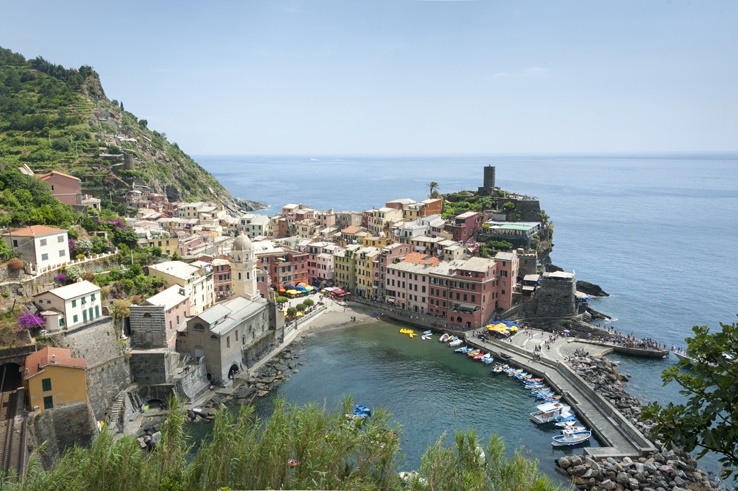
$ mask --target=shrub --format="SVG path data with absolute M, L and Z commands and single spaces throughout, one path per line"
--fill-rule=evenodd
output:
M 60 284 L 64 284 L 67 282 L 68 278 L 68 276 L 64 274 L 59 274 L 54 277 L 55 282 L 59 283 Z
M 8 261 L 8 269 L 12 272 L 17 272 L 23 269 L 24 263 L 19 259 L 12 259 Z
M 45 325 L 45 319 L 38 314 L 34 314 L 27 312 L 18 318 L 18 324 L 21 329 L 28 329 L 38 327 Z
M 314 301 L 313 300 L 308 298 L 302 302 L 308 308 L 313 306 L 314 305 Z

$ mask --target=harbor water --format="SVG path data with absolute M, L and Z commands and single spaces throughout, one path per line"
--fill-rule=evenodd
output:
M 495 165 L 497 187 L 537 198 L 555 226 L 552 262 L 582 279 L 600 285 L 611 296 L 591 301 L 591 307 L 614 318 L 609 324 L 623 333 L 652 338 L 669 346 L 684 346 L 693 325 L 706 325 L 716 331 L 721 323 L 737 322 L 738 263 L 733 258 L 738 237 L 738 154 L 656 155 L 395 157 L 298 157 L 196 156 L 196 160 L 237 196 L 271 205 L 261 213 L 278 214 L 285 203 L 302 203 L 313 208 L 358 211 L 384 206 L 384 202 L 399 198 L 426 199 L 430 181 L 437 182 L 442 193 L 476 189 L 482 185 L 484 165 Z M 316 399 L 339 397 L 342 392 L 353 393 L 357 401 L 370 405 L 414 395 L 433 410 L 412 406 L 395 409 L 406 433 L 403 447 L 410 457 L 433 441 L 444 428 L 469 426 L 497 419 L 510 447 L 535 440 L 526 416 L 531 405 L 510 380 L 498 388 L 481 367 L 442 351 L 414 357 L 415 350 L 432 349 L 418 344 L 381 347 L 385 342 L 397 344 L 396 336 L 372 335 L 372 328 L 362 332 L 336 331 L 311 338 L 306 345 L 307 362 L 301 373 L 277 390 L 291 401 L 302 401 L 299 388 L 317 380 L 301 375 L 310 370 L 325 371 L 342 390 L 335 392 L 325 382 L 304 393 Z M 662 386 L 660 371 L 677 361 L 673 354 L 668 360 L 643 360 L 611 356 L 632 379 L 625 388 L 644 403 L 654 400 L 666 402 L 680 399 L 675 385 Z M 366 365 L 372 351 L 353 344 L 366 336 L 377 342 L 378 362 L 393 368 L 349 367 L 335 360 L 344 349 L 356 349 L 347 359 L 349 365 Z M 505 411 L 496 410 L 505 402 L 485 400 L 485 404 L 474 405 L 487 392 L 506 395 Z M 545 434 L 546 445 L 530 444 L 525 447 L 550 455 L 550 436 Z M 439 395 L 444 387 L 461 385 L 464 390 L 450 398 Z M 360 369 L 375 370 L 386 378 L 374 389 L 376 379 Z M 496 426 L 479 426 L 480 434 Z M 705 469 L 719 470 L 708 461 Z M 444 422 L 432 429 L 437 418 Z

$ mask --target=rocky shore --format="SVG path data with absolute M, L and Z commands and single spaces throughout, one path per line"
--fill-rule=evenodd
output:
M 706 473 L 698 469 L 696 460 L 679 449 L 667 449 L 661 441 L 651 439 L 659 451 L 655 454 L 633 460 L 628 457 L 620 459 L 609 458 L 597 460 L 581 455 L 561 457 L 556 462 L 561 472 L 571 478 L 573 483 L 578 489 L 618 491 L 631 490 L 653 491 L 680 490 L 696 491 L 718 489 L 717 484 L 710 481 Z M 627 377 L 619 373 L 614 364 L 605 358 L 585 356 L 570 359 L 572 369 L 576 372 L 645 434 L 649 436 L 650 424 L 640 421 L 642 407 L 640 401 L 626 392 L 624 385 Z

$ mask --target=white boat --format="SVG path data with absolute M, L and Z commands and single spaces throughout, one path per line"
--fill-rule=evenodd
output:
M 530 414 L 530 419 L 537 424 L 542 424 L 556 421 L 556 419 L 563 416 L 567 416 L 571 414 L 571 409 L 568 405 L 557 402 L 548 402 L 536 406 L 537 410 Z
M 570 419 L 572 420 L 564 421 L 557 422 L 553 425 L 557 428 L 564 428 L 562 429 L 572 428 L 580 424 L 574 419 Z
M 423 487 L 427 484 L 427 480 L 424 478 L 419 476 L 418 472 L 414 470 L 410 471 L 405 471 L 399 472 L 400 478 L 407 483 L 417 480 Z
M 463 342 L 463 340 L 459 338 L 455 338 L 455 339 L 450 342 L 449 341 L 449 346 L 454 347 L 460 346 Z
M 425 335 L 424 333 L 424 335 L 420 337 L 422 338 L 420 339 L 425 340 L 431 339 L 431 336 L 429 335 Z
M 439 342 L 446 342 L 450 340 L 451 338 L 451 336 L 447 333 L 445 333 L 440 337 Z
M 521 369 L 517 369 L 507 372 L 507 375 L 513 377 L 518 374 L 523 372 L 523 370 Z
M 431 330 L 427 330 L 422 333 L 425 335 L 431 335 L 432 333 L 432 331 Z
M 552 446 L 568 446 L 577 445 L 588 441 L 591 436 L 592 432 L 588 430 L 578 431 L 567 432 L 560 435 L 554 436 L 552 439 Z

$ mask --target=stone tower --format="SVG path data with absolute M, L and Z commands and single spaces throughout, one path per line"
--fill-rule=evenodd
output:
M 484 168 L 484 177 L 483 186 L 478 188 L 478 194 L 485 196 L 491 196 L 495 188 L 495 166 L 489 165 Z
M 234 241 L 231 254 L 232 295 L 241 296 L 251 300 L 259 297 L 257 282 L 257 263 L 253 245 L 249 238 L 245 234 L 241 233 Z

